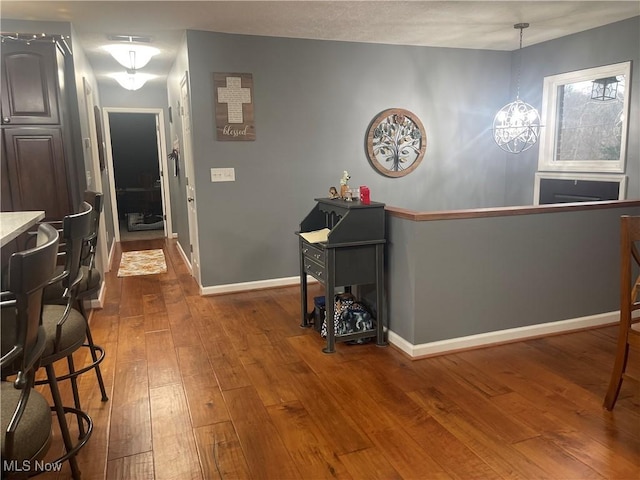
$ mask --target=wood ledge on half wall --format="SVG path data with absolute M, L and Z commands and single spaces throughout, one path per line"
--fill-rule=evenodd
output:
M 615 200 L 612 201 L 581 202 L 526 206 L 494 207 L 486 208 L 419 212 L 417 211 L 390 206 L 386 206 L 385 209 L 391 216 L 413 221 L 427 221 L 507 216 L 542 214 L 572 211 L 608 209 L 640 206 L 640 200 Z

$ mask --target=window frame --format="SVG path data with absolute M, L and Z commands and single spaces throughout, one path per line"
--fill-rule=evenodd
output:
M 541 130 L 538 163 L 538 171 L 556 171 L 602 173 L 625 173 L 625 167 L 631 86 L 631 61 L 569 72 L 545 77 L 543 85 L 543 97 L 541 121 L 543 126 Z M 618 75 L 625 75 L 625 95 L 623 107 L 624 118 L 622 125 L 620 155 L 617 160 L 575 160 L 567 161 L 555 160 L 558 99 L 558 88 L 563 85 Z

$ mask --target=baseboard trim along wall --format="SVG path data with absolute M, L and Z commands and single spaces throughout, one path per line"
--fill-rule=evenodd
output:
M 193 272 L 190 259 L 189 258 L 184 251 L 180 243 L 176 241 L 176 245 L 179 252 L 191 274 L 193 274 Z
M 475 348 L 490 346 L 557 334 L 597 327 L 616 324 L 619 322 L 619 311 L 606 313 L 566 320 L 533 325 L 473 335 L 414 345 L 390 330 L 388 332 L 388 341 L 397 348 L 413 359 L 417 359 Z
M 216 286 L 202 287 L 201 291 L 202 295 L 216 295 L 230 293 L 271 288 L 286 286 L 299 285 L 301 277 L 297 276 L 274 279 L 246 282 Z
M 88 301 L 89 305 L 91 309 L 99 309 L 103 308 L 106 294 L 106 283 L 104 282 L 103 281 L 100 290 L 96 299 L 92 299 Z
M 111 244 L 111 247 L 109 251 L 108 258 L 108 264 L 105 273 L 112 270 L 113 266 L 113 262 L 115 254 L 115 245 L 116 243 L 114 239 Z

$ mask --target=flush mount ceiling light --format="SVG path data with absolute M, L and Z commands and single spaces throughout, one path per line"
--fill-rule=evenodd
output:
M 160 53 L 159 49 L 146 45 L 139 45 L 131 43 L 124 43 L 120 44 L 113 44 L 102 47 L 111 54 L 116 61 L 129 70 L 136 70 L 142 68 L 150 61 L 152 57 Z
M 110 77 L 114 78 L 122 87 L 128 90 L 137 90 L 141 88 L 147 81 L 155 77 L 155 75 L 140 73 L 130 70 L 131 71 L 110 74 Z
M 530 148 L 537 142 L 540 132 L 540 117 L 537 110 L 532 106 L 526 103 L 519 98 L 519 94 L 520 72 L 518 70 L 517 81 L 517 91 L 516 100 L 506 105 L 496 114 L 493 124 L 493 132 L 494 140 L 501 149 L 510 153 L 520 153 Z M 519 23 L 514 25 L 514 29 L 520 29 L 520 51 L 522 48 L 523 29 L 529 27 L 529 23 Z

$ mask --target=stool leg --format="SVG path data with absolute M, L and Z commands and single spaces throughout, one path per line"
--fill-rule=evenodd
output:
M 52 364 L 49 364 L 45 367 L 54 404 L 54 408 L 56 413 L 66 451 L 68 452 L 73 449 L 73 445 L 68 427 L 58 386 L 55 371 Z M 71 456 L 68 460 L 71 468 L 72 476 L 73 480 L 80 480 L 81 474 L 75 456 Z
M 75 409 L 82 410 L 80 402 L 80 398 L 77 383 L 77 377 L 72 375 L 75 371 L 73 356 L 70 354 L 67 358 L 69 373 L 71 376 L 69 379 L 71 384 L 74 401 Z M 78 426 L 79 434 L 79 438 L 84 437 L 85 433 L 83 421 L 80 417 L 77 417 Z
M 100 399 L 104 402 L 108 401 L 108 398 L 105 387 L 99 363 L 95 367 L 96 374 L 102 397 Z M 97 355 L 94 347 L 95 345 L 93 341 L 90 329 L 87 322 L 86 335 L 87 341 L 92 358 L 94 362 L 97 361 Z

